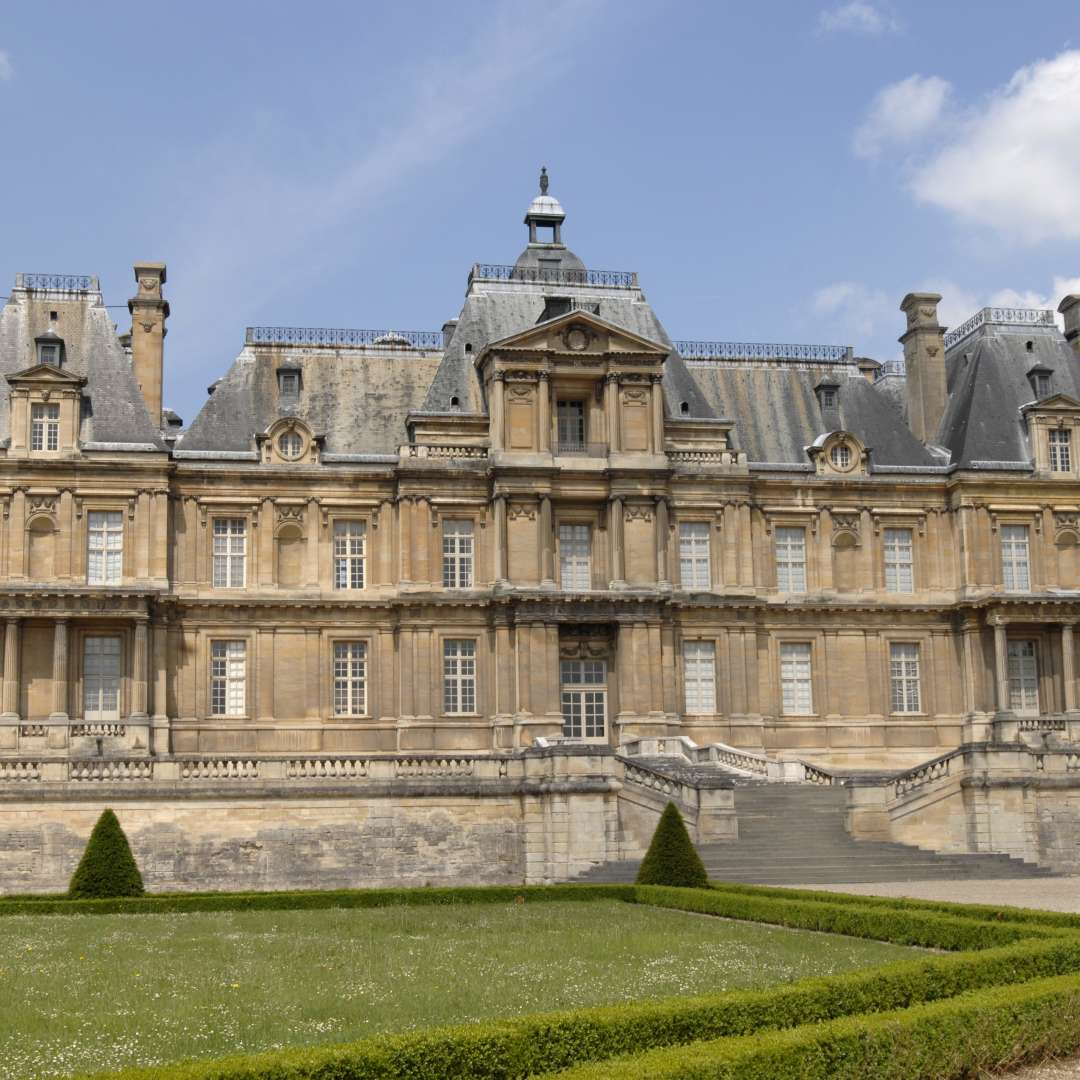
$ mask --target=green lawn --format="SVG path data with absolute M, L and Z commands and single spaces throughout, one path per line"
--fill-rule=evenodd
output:
M 123 916 L 9 916 L 0 925 L 0 1080 L 12 1080 L 265 1049 L 291 1044 L 350 1040 L 379 1032 L 587 1005 L 755 987 L 874 965 L 911 956 L 913 950 L 882 943 L 740 923 L 611 901 L 367 909 Z

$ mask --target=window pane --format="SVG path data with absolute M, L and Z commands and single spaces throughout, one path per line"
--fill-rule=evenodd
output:
M 89 584 L 119 584 L 122 579 L 123 515 L 118 511 L 91 511 L 87 518 L 88 541 L 87 554 L 87 580 Z
M 590 526 L 582 524 L 561 524 L 559 528 L 560 581 L 562 589 L 572 591 L 585 591 L 591 589 L 591 555 Z
M 780 658 L 782 693 L 782 709 L 784 714 L 795 715 L 806 715 L 812 713 L 811 648 L 810 643 L 793 643 L 787 642 L 780 645 Z
M 334 588 L 339 589 L 361 589 L 365 587 L 366 560 L 366 523 L 358 521 L 336 521 L 334 525 Z
M 716 712 L 715 659 L 715 646 L 712 641 L 684 642 L 684 665 L 685 709 L 688 714 L 711 714 Z
M 213 525 L 213 587 L 232 588 L 244 587 L 245 582 L 246 520 L 242 518 L 215 518 Z
M 805 530 L 800 527 L 782 527 L 775 530 L 775 541 L 777 584 L 778 590 L 782 592 L 801 593 L 806 592 L 806 561 Z
M 583 450 L 585 446 L 585 403 L 581 401 L 573 401 L 559 400 L 557 404 L 557 433 L 559 450 Z
M 473 583 L 474 526 L 472 520 L 443 520 L 443 585 L 447 588 L 471 588 Z
M 705 522 L 686 522 L 679 525 L 680 582 L 683 588 L 692 589 L 709 589 L 711 585 L 710 540 L 709 524 Z
M 1005 589 L 1015 591 L 1028 591 L 1030 587 L 1028 532 L 1027 526 L 1017 525 L 1002 525 L 1000 531 L 1000 540 L 1002 561 L 1003 581 Z
M 885 584 L 887 592 L 908 593 L 913 592 L 913 530 L 902 528 L 886 528 L 884 534 Z
M 445 639 L 444 644 L 444 713 L 471 713 L 476 711 L 476 645 L 473 639 Z
M 1050 467 L 1052 471 L 1067 472 L 1071 470 L 1071 431 L 1066 429 L 1054 429 L 1049 432 Z
M 906 713 L 917 713 L 921 711 L 920 677 L 919 666 L 919 646 L 914 643 L 890 643 L 890 652 L 891 708 L 893 712 Z
M 334 707 L 336 715 L 363 715 L 366 711 L 366 664 L 367 648 L 364 642 L 350 641 L 352 642 L 336 642 L 334 648 Z
M 246 714 L 246 643 L 242 640 L 212 641 L 211 650 L 211 713 L 215 715 L 241 716 Z

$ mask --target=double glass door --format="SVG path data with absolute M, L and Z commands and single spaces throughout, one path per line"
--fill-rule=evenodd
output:
M 1037 715 L 1039 711 L 1037 646 L 1034 640 L 1008 640 L 1007 650 L 1009 693 L 1009 709 L 1019 714 Z
M 564 736 L 594 741 L 602 741 L 607 739 L 606 722 L 607 693 L 606 688 L 606 662 L 602 660 L 561 660 L 561 702 Z
M 84 639 L 83 664 L 83 697 L 84 719 L 86 723 L 118 723 L 120 718 L 121 641 L 118 636 L 89 636 Z

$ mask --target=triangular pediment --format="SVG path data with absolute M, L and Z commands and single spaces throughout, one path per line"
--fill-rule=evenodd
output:
M 1063 393 L 1058 393 L 1039 401 L 1029 403 L 1022 408 L 1025 412 L 1033 410 L 1068 413 L 1080 411 L 1080 401 Z
M 75 375 L 49 364 L 38 364 L 24 370 L 7 375 L 6 380 L 12 385 L 23 384 L 65 386 L 83 386 L 86 382 L 85 377 Z
M 576 310 L 538 324 L 489 344 L 483 352 L 537 352 L 594 355 L 617 354 L 631 354 L 664 358 L 671 352 L 670 346 L 637 334 L 587 311 Z

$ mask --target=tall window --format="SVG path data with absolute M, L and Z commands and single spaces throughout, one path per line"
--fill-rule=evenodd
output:
M 800 527 L 781 527 L 776 529 L 775 540 L 777 586 L 780 592 L 801 593 L 806 592 L 806 554 L 805 529 Z
M 53 403 L 31 404 L 31 451 L 57 451 L 59 444 L 59 421 L 60 409 L 59 404 Z
M 246 521 L 242 518 L 215 518 L 213 524 L 213 586 L 220 588 L 242 588 L 245 584 L 246 536 Z
M 914 643 L 894 643 L 890 644 L 891 711 L 895 713 L 921 713 L 919 657 L 919 645 Z
M 884 562 L 886 591 L 894 593 L 911 593 L 913 589 L 913 534 L 911 529 L 903 528 L 885 528 L 884 533 Z
M 445 588 L 471 588 L 473 583 L 474 535 L 474 523 L 470 520 L 443 520 L 443 584 Z
M 1053 429 L 1048 432 L 1049 440 L 1049 458 L 1051 471 L 1060 472 L 1071 472 L 1071 429 Z
M 558 449 L 562 451 L 583 451 L 585 447 L 585 402 L 578 400 L 559 400 L 556 407 L 557 417 L 557 435 Z
M 84 719 L 87 723 L 120 722 L 120 677 L 121 643 L 118 636 L 89 636 L 84 638 L 83 655 L 83 695 Z
M 366 550 L 366 526 L 364 522 L 347 520 L 334 522 L 334 589 L 361 589 L 365 588 Z
M 569 591 L 585 591 L 591 589 L 591 546 L 590 527 L 585 524 L 560 524 L 559 529 L 560 588 Z
M 120 584 L 122 579 L 123 534 L 123 514 L 118 511 L 91 511 L 88 515 L 88 541 L 87 580 L 89 584 Z
M 1034 376 L 1034 381 L 1035 391 L 1037 399 L 1041 400 L 1049 396 L 1051 392 L 1051 378 L 1050 374 L 1040 373 Z
M 812 713 L 812 693 L 811 644 L 804 642 L 785 642 L 780 645 L 781 686 L 782 692 L 782 710 L 785 715 L 808 715 Z
M 444 712 L 449 714 L 458 713 L 472 713 L 476 711 L 476 642 L 471 639 L 445 639 L 443 645 L 443 665 Z
M 1000 531 L 1000 538 L 1004 589 L 1015 591 L 1028 591 L 1030 587 L 1029 542 L 1029 531 L 1027 526 L 1019 525 L 1002 525 Z
M 60 366 L 60 348 L 59 343 L 41 343 L 38 347 L 38 363 L 56 366 Z
M 246 642 L 242 640 L 221 640 L 212 642 L 211 655 L 211 714 L 224 716 L 241 716 L 246 714 Z
M 335 715 L 346 716 L 360 716 L 366 712 L 366 678 L 367 648 L 366 643 L 357 641 L 339 641 L 334 644 L 334 707 Z
M 602 660 L 573 660 L 561 660 L 561 708 L 563 720 L 563 735 L 570 738 L 606 739 L 606 662 Z
M 680 582 L 684 589 L 709 589 L 711 585 L 710 544 L 710 528 L 708 522 L 684 522 L 679 525 Z
M 1009 640 L 1007 646 L 1007 665 L 1009 688 L 1009 709 L 1022 714 L 1038 714 L 1039 710 L 1037 653 L 1035 640 Z
M 684 667 L 685 711 L 689 714 L 711 714 L 716 712 L 715 648 L 712 641 L 687 641 L 683 645 Z

